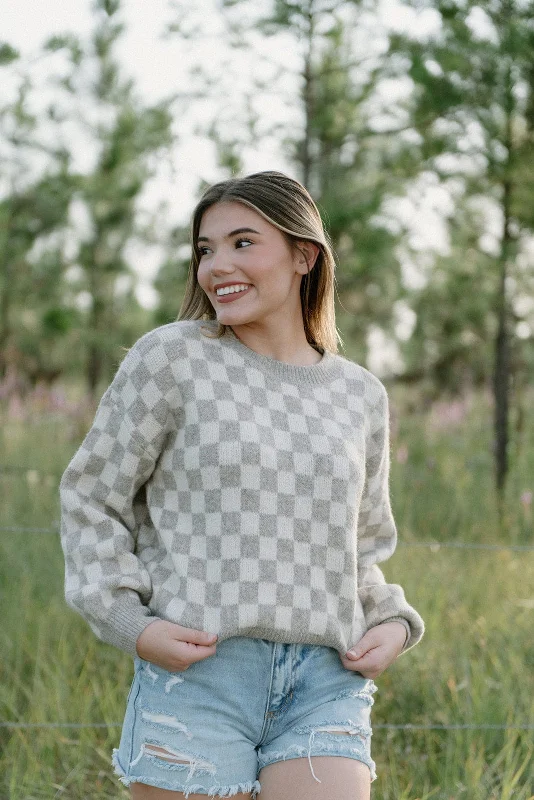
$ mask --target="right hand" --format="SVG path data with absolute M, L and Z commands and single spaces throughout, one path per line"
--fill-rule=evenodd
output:
M 139 657 L 155 664 L 170 672 L 184 671 L 192 664 L 216 654 L 216 638 L 205 632 L 189 628 L 164 620 L 157 620 L 147 625 L 136 641 L 136 650 Z

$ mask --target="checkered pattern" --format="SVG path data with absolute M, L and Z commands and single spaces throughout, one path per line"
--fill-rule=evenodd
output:
M 307 366 L 289 365 L 254 352 L 229 331 L 223 338 L 211 338 L 201 331 L 216 330 L 212 321 L 185 320 L 159 327 L 140 338 L 128 352 L 99 405 L 93 425 L 64 472 L 60 485 L 62 545 L 65 557 L 65 598 L 99 638 L 135 656 L 137 636 L 155 619 L 165 619 L 188 627 L 217 633 L 220 641 L 235 635 L 331 646 L 344 654 L 371 627 L 396 618 L 407 628 L 406 652 L 423 637 L 424 622 L 407 602 L 401 586 L 387 583 L 378 565 L 395 551 L 397 535 L 389 500 L 389 415 L 386 389 L 372 373 L 339 355 L 325 351 L 321 362 Z

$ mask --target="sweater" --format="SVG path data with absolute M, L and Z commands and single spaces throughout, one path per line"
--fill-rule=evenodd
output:
M 419 642 L 424 632 L 424 620 L 408 602 L 400 585 L 387 583 L 379 564 L 393 555 L 398 537 L 389 498 L 389 412 L 386 388 L 370 371 L 345 357 L 320 348 L 322 359 L 313 365 L 293 365 L 252 351 L 229 328 L 222 338 L 210 338 L 201 331 L 214 332 L 218 323 L 212 320 L 181 320 L 149 330 L 128 350 L 98 406 L 91 428 L 66 468 L 60 481 L 61 543 L 65 559 L 65 598 L 68 605 L 82 616 L 98 638 L 135 657 L 137 638 L 156 618 L 218 635 L 218 642 L 233 636 L 256 637 L 276 642 L 326 645 L 344 654 L 372 627 L 394 619 L 403 623 L 408 633 L 402 654 Z

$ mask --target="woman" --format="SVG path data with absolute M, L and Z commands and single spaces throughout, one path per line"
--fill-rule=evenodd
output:
M 132 655 L 135 667 L 119 747 L 113 751 L 112 764 L 134 800 L 213 796 L 254 798 L 261 788 L 261 800 L 346 800 L 349 785 L 353 800 L 367 799 L 376 773 L 370 747 L 374 678 L 422 638 L 425 624 L 397 584 L 387 584 L 378 564 L 393 554 L 397 537 L 388 491 L 389 454 L 388 399 L 382 383 L 364 368 L 338 354 L 333 298 L 334 258 L 315 203 L 301 184 L 281 173 L 268 171 L 218 183 L 205 192 L 192 217 L 193 252 L 185 298 L 177 321 L 144 334 L 129 350 L 99 405 L 92 428 L 61 478 L 62 541 L 66 562 L 65 595 L 69 605 L 82 614 L 98 637 Z

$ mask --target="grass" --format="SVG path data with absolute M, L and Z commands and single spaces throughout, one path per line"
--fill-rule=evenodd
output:
M 396 389 L 389 394 L 392 418 L 391 455 L 391 498 L 399 533 L 399 548 L 383 568 L 387 580 L 403 585 L 407 598 L 425 618 L 426 634 L 420 645 L 394 662 L 377 680 L 372 747 L 378 778 L 372 789 L 373 800 L 532 800 L 534 796 L 534 731 L 513 729 L 520 725 L 534 725 L 534 551 L 404 547 L 416 541 L 533 544 L 532 498 L 534 469 L 534 425 L 531 418 L 521 441 L 514 443 L 504 527 L 497 529 L 491 454 L 491 407 L 486 395 L 472 395 L 461 406 L 437 406 L 425 413 L 413 411 L 409 394 Z M 104 723 L 103 727 L 57 728 L 0 728 L 0 799 L 5 800 L 129 798 L 129 793 L 114 774 L 110 762 L 112 748 L 117 746 L 134 665 L 126 654 L 98 641 L 82 618 L 68 608 L 63 599 L 63 558 L 58 534 L 0 531 L 0 600 L 4 618 L 0 631 L 0 720 L 25 723 L 61 722 Z M 78 445 L 91 419 L 41 407 L 28 407 L 20 419 L 2 411 L 0 442 L 0 527 L 56 528 L 59 522 L 58 483 L 64 467 Z M 509 730 L 395 730 L 379 725 L 404 724 L 506 725 Z

